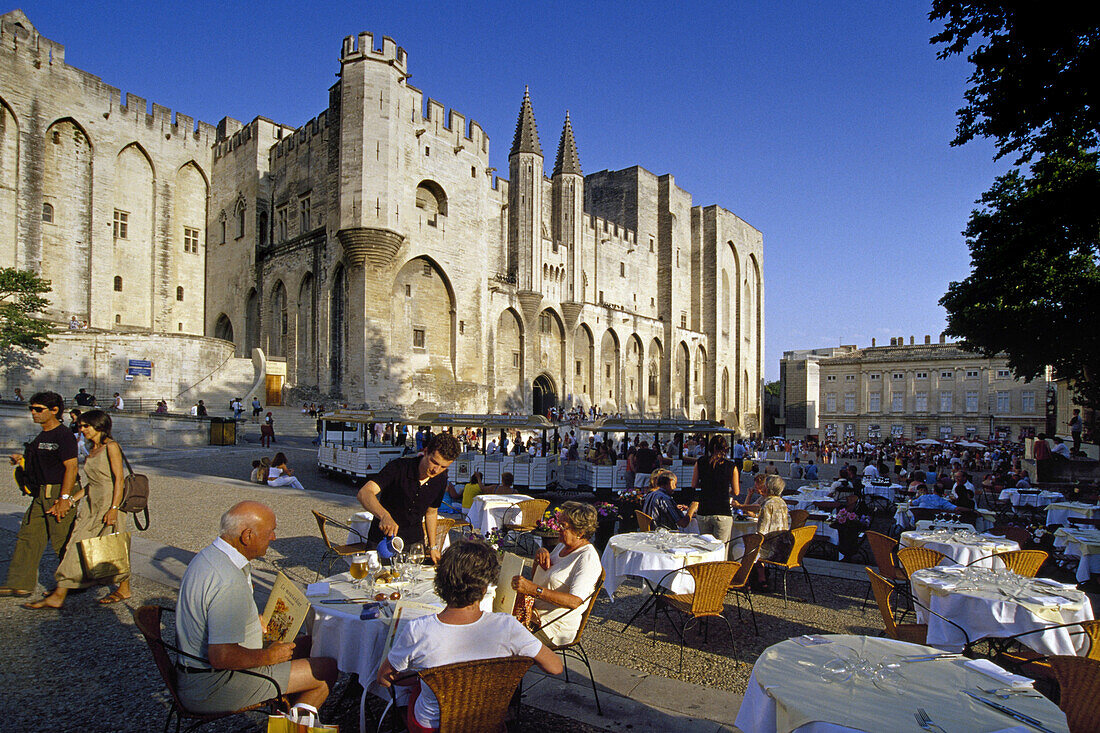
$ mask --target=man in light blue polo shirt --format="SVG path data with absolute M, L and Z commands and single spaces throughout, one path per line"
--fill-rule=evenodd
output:
M 249 561 L 264 555 L 275 536 L 276 517 L 271 509 L 259 502 L 243 501 L 230 509 L 221 517 L 220 536 L 193 558 L 181 581 L 176 617 L 177 644 L 189 656 L 181 656 L 177 664 L 179 697 L 190 712 L 211 713 L 241 709 L 274 697 L 277 693 L 269 681 L 237 670 L 248 670 L 274 678 L 293 703 L 304 703 L 317 708 L 325 701 L 339 673 L 332 658 L 309 658 L 309 639 L 272 644 L 264 649 L 260 617 L 253 595 Z

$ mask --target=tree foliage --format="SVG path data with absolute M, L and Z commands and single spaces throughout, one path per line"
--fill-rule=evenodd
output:
M 1048 156 L 1037 162 L 1027 177 L 1017 170 L 1000 177 L 980 201 L 983 208 L 973 212 L 965 231 L 971 254 L 972 273 L 963 281 L 952 283 L 940 303 L 948 310 L 948 332 L 961 338 L 964 347 L 990 356 L 1004 351 L 1015 374 L 1026 379 L 1040 376 L 1047 365 L 1054 365 L 1058 376 L 1089 382 L 1091 376 L 1100 375 L 1100 248 L 1100 222 L 1095 207 L 1100 198 L 1100 174 L 1095 153 L 1070 160 Z
M 960 145 L 982 136 L 994 140 L 997 158 L 1016 154 L 1016 169 L 998 178 L 973 211 L 964 234 L 971 252 L 971 275 L 961 282 L 953 282 L 940 302 L 948 312 L 948 333 L 960 339 L 964 347 L 988 355 L 1006 353 L 1016 376 L 1032 379 L 1053 364 L 1059 377 L 1074 379 L 1079 400 L 1100 407 L 1100 344 L 1100 187 L 1096 150 L 1100 139 L 1100 114 L 1095 105 L 1096 84 L 1100 76 L 1100 5 L 1050 4 L 933 0 L 930 19 L 945 24 L 931 43 L 941 44 L 940 59 L 962 54 L 974 65 L 952 145 Z
M 999 157 L 1018 153 L 1018 163 L 1028 162 L 1036 154 L 1064 152 L 1068 146 L 1089 150 L 1097 145 L 1100 115 L 1094 96 L 1096 81 L 1100 76 L 1100 4 L 966 2 L 958 0 L 933 0 L 930 20 L 944 22 L 944 29 L 930 40 L 933 44 L 944 44 L 937 54 L 941 59 L 971 51 L 966 58 L 975 66 L 965 96 L 968 105 L 958 111 L 957 135 L 952 145 L 961 145 L 979 136 L 994 139 Z
M 32 272 L 10 268 L 0 268 L 0 348 L 5 350 L 14 347 L 32 350 L 40 350 L 47 347 L 51 326 L 47 321 L 37 318 L 34 314 L 43 311 L 50 302 L 42 295 L 51 291 L 50 281 L 40 278 Z

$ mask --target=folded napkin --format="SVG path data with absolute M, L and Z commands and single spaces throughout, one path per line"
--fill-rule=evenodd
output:
M 964 665 L 973 670 L 981 673 L 995 680 L 1002 686 L 1017 689 L 1029 688 L 1034 684 L 1032 679 L 1008 672 L 987 659 L 965 660 Z
M 362 511 L 356 513 L 352 515 L 354 521 L 371 521 L 374 519 L 374 515 L 367 511 Z
M 330 594 L 330 583 L 322 581 L 308 584 L 305 591 L 305 595 L 308 597 L 324 596 Z

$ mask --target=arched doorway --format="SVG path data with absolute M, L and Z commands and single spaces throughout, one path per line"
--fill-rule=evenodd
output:
M 545 416 L 551 407 L 556 406 L 558 401 L 556 390 L 550 378 L 545 375 L 540 375 L 533 381 L 533 414 Z
M 233 327 L 231 321 L 225 313 L 220 313 L 215 324 L 214 337 L 220 339 L 233 342 L 234 338 Z

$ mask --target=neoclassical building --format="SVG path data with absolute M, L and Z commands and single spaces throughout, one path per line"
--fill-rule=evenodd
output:
M 572 122 L 564 110 L 556 155 L 547 161 L 529 94 L 523 94 L 505 180 L 489 164 L 489 138 L 479 124 L 425 96 L 408 82 L 408 58 L 393 40 L 364 34 L 343 40 L 339 72 L 326 109 L 298 129 L 258 117 L 245 125 L 226 117 L 214 128 L 128 94 L 121 106 L 119 90 L 64 62 L 64 47 L 39 35 L 20 11 L 12 11 L 0 21 L 0 259 L 47 274 L 56 285 L 51 317 L 87 319 L 93 330 L 189 334 L 232 345 L 238 358 L 260 349 L 287 386 L 312 388 L 353 402 L 407 410 L 544 412 L 551 404 L 599 406 L 608 412 L 717 418 L 748 433 L 758 429 L 761 412 L 763 341 L 762 234 L 719 206 L 697 206 L 671 175 L 656 175 L 639 166 L 584 175 Z

